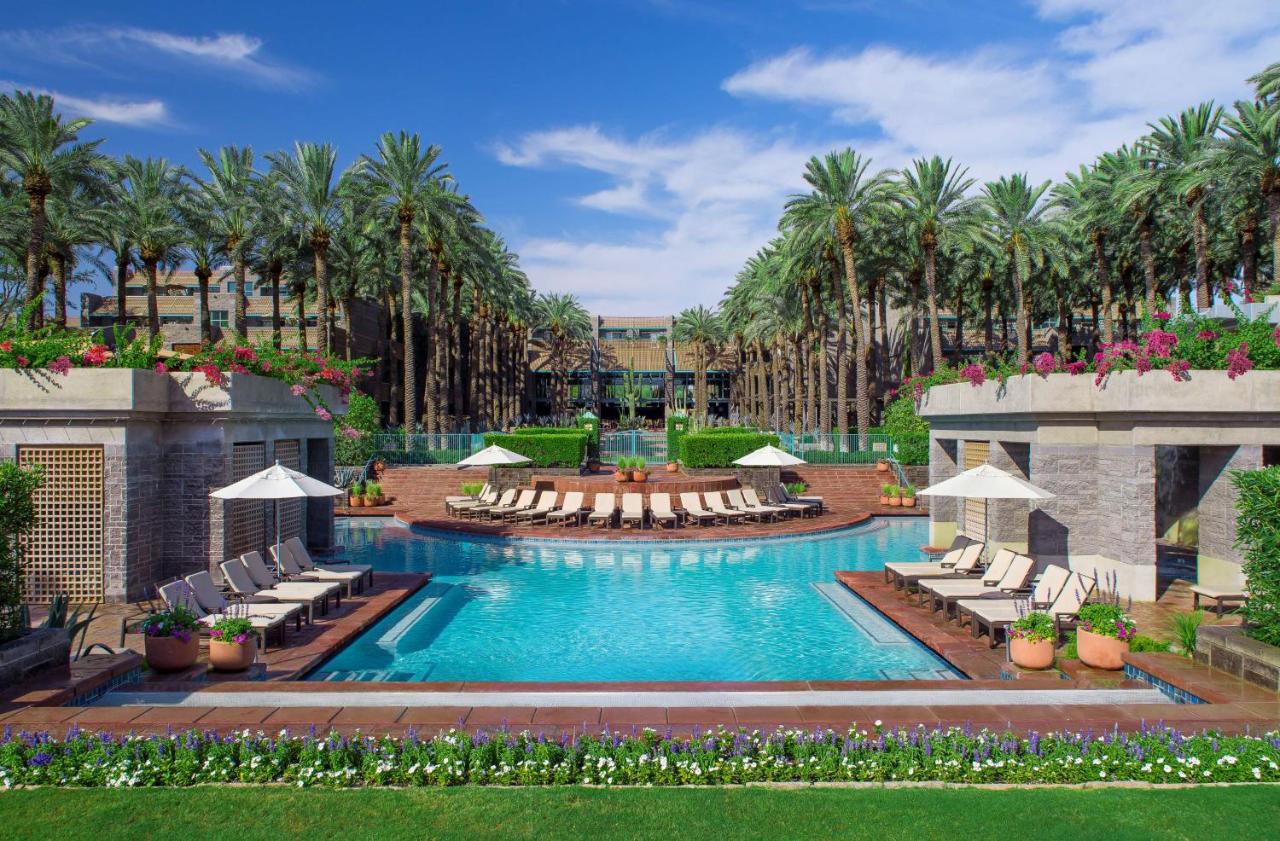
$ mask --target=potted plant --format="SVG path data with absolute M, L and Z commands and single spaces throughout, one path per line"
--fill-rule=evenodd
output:
M 878 459 L 876 463 L 876 468 L 877 472 L 883 473 L 888 472 L 889 468 L 888 461 L 885 459 Z
M 679 472 L 680 466 L 678 460 L 667 461 L 666 468 L 667 473 L 675 473 Z
M 630 460 L 626 457 L 619 457 L 616 469 L 613 475 L 615 480 L 619 483 L 629 482 L 630 476 L 629 470 L 630 466 Z
M 916 501 L 915 497 L 916 489 L 911 484 L 900 488 L 901 499 L 903 507 L 915 507 Z
M 232 615 L 224 615 L 213 626 L 210 632 L 209 661 L 212 668 L 218 671 L 233 672 L 246 670 L 255 661 L 257 653 L 257 636 L 249 619 Z
M 881 485 L 879 503 L 883 506 L 889 505 L 890 494 L 890 490 L 893 486 L 887 483 Z
M 1084 664 L 1093 668 L 1107 670 L 1118 670 L 1123 668 L 1123 654 L 1129 651 L 1131 641 L 1136 635 L 1136 623 L 1127 617 L 1118 605 L 1106 603 L 1087 604 L 1078 610 L 1077 648 L 1079 658 Z
M 647 476 L 646 467 L 647 463 L 645 458 L 637 457 L 631 460 L 631 479 L 635 482 L 642 483 L 647 481 Z
M 144 636 L 144 655 L 149 668 L 157 672 L 172 672 L 187 669 L 195 663 L 199 654 L 198 620 L 194 612 L 184 604 L 177 604 L 173 608 L 149 614 L 140 627 Z
M 382 488 L 380 483 L 371 481 L 365 484 L 364 501 L 364 506 L 376 506 L 383 504 Z
M 365 491 L 365 482 L 357 479 L 351 485 L 349 489 L 349 507 L 359 507 L 363 505 L 363 498 Z
M 902 505 L 902 500 L 899 494 L 899 488 L 895 485 L 891 484 L 887 486 L 888 505 L 891 507 L 898 507 Z
M 1013 623 L 1009 631 L 1009 655 L 1014 664 L 1022 668 L 1036 670 L 1048 668 L 1053 663 L 1056 638 L 1056 631 L 1053 619 L 1048 614 L 1041 612 L 1032 612 L 1022 616 Z

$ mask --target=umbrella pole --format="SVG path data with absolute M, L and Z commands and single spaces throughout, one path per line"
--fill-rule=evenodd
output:
M 275 528 L 276 548 L 275 557 L 278 577 L 283 580 L 284 576 L 282 566 L 280 559 L 281 546 L 280 535 L 280 523 L 279 500 L 275 499 L 273 503 L 275 518 Z

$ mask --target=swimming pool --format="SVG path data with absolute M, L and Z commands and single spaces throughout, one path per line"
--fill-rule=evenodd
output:
M 726 542 L 544 541 L 444 536 L 361 520 L 338 523 L 337 535 L 351 559 L 387 571 L 433 571 L 435 580 L 310 674 L 312 680 L 429 681 L 751 681 L 813 679 L 869 680 L 959 677 L 942 660 L 835 581 L 834 571 L 879 569 L 885 560 L 917 558 L 928 533 L 925 522 L 881 522 L 821 536 Z

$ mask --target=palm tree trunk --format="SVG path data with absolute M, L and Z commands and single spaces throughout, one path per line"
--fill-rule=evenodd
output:
M 116 265 L 116 301 L 117 311 L 116 322 L 122 329 L 128 325 L 127 301 L 127 290 L 129 259 L 127 249 L 121 254 L 117 254 Z
M 1207 240 L 1208 236 L 1203 203 L 1197 202 L 1193 215 L 1193 236 L 1195 252 L 1195 303 L 1197 310 L 1208 309 L 1211 303 L 1211 293 L 1209 287 L 1209 280 L 1210 276 Z
M 1139 235 L 1140 253 L 1144 271 L 1144 299 L 1147 315 L 1153 315 L 1156 311 L 1156 274 L 1154 250 L 1152 243 L 1152 232 L 1148 223 L 1144 222 L 1139 227 Z
M 943 363 L 942 346 L 942 334 L 937 303 L 936 272 L 936 244 L 926 243 L 924 247 L 924 266 L 926 299 L 930 322 L 930 343 L 932 358 L 930 366 L 933 370 L 937 370 Z
M 243 253 L 237 248 L 238 244 L 235 240 L 228 244 L 235 255 L 233 259 L 233 269 L 236 282 L 233 329 L 237 337 L 241 339 L 247 338 L 247 306 L 248 308 L 246 285 L 247 273 Z
M 28 327 L 33 329 L 39 326 L 43 317 L 44 274 L 43 267 L 45 250 L 44 246 L 46 223 L 46 200 L 49 190 L 40 185 L 27 189 L 30 226 L 26 259 L 27 285 L 25 300 L 25 305 L 31 308 L 28 318 Z
M 776 342 L 771 353 L 774 371 L 774 405 L 773 409 L 775 428 L 779 431 L 787 431 L 787 415 L 790 397 L 788 390 L 787 374 L 781 344 Z
M 963 361 L 964 355 L 964 287 L 959 276 L 955 276 L 955 295 L 953 307 L 955 320 L 953 338 L 953 357 L 955 364 L 959 365 Z
M 984 277 L 983 282 L 984 336 L 984 353 L 989 357 L 994 354 L 993 296 L 994 290 L 994 280 L 990 277 Z
M 808 391 L 805 374 L 806 370 L 801 337 L 797 336 L 792 340 L 792 370 L 793 384 L 792 388 L 795 396 L 792 425 L 797 434 L 803 433 L 805 429 L 805 420 L 804 409 Z
M 403 387 L 403 381 L 396 369 L 396 354 L 395 349 L 397 342 L 396 334 L 402 323 L 397 310 L 398 293 L 390 284 L 384 288 L 383 302 L 386 318 L 386 326 L 385 381 L 389 384 L 388 395 L 388 425 L 393 428 L 401 423 L 402 400 L 401 391 Z
M 57 254 L 53 256 L 54 270 L 54 293 L 55 297 L 54 308 L 54 319 L 58 329 L 65 329 L 67 320 L 67 290 L 70 261 L 62 254 Z
M 295 314 L 297 322 L 298 340 L 298 348 L 305 353 L 308 349 L 307 322 L 305 303 L 305 282 L 299 278 L 294 285 L 294 292 Z M 323 320 L 318 320 L 318 324 Z
M 1019 368 L 1028 364 L 1030 349 L 1030 339 L 1026 295 L 1026 279 L 1023 275 L 1020 262 L 1015 256 L 1013 269 L 1014 281 L 1016 320 L 1015 328 L 1017 339 L 1017 361 Z
M 819 395 L 819 422 L 821 430 L 824 434 L 830 434 L 832 430 L 831 403 L 829 369 L 828 340 L 828 331 L 829 325 L 824 315 L 822 327 L 819 338 L 816 371 L 818 377 Z
M 405 430 L 405 450 L 411 449 L 411 438 L 418 415 L 416 383 L 417 375 L 417 358 L 413 339 L 411 230 L 413 215 L 402 211 L 400 215 L 399 249 L 401 329 L 403 360 L 403 419 Z
M 157 260 L 144 258 L 144 266 L 147 278 L 148 317 L 149 333 L 153 339 L 160 334 L 160 319 L 158 309 L 157 284 Z
M 867 339 L 868 327 L 863 317 L 862 304 L 855 260 L 852 230 L 844 230 L 839 235 L 847 283 L 854 312 L 856 350 L 855 359 L 855 397 L 858 435 L 865 435 L 870 425 L 870 406 L 867 371 Z M 848 228 L 852 228 L 852 223 L 845 222 Z
M 1272 278 L 1275 283 L 1280 277 L 1280 184 L 1271 188 L 1266 195 L 1266 201 L 1268 212 L 1268 218 L 1272 235 L 1272 245 L 1273 267 Z
M 1257 266 L 1258 248 L 1256 238 L 1257 220 L 1250 212 L 1241 226 L 1240 233 L 1242 276 L 1242 280 L 1247 301 L 1257 292 Z
M 328 314 L 330 299 L 326 257 L 328 241 L 327 237 L 312 236 L 312 242 L 314 253 L 314 263 L 317 294 L 317 309 L 318 313 L 317 324 L 317 349 L 320 354 L 328 356 L 331 346 L 330 342 Z
M 268 268 L 270 277 L 272 304 L 272 345 L 276 348 L 280 348 L 282 344 L 281 284 L 283 266 L 281 261 L 273 261 Z
M 449 344 L 450 400 L 453 414 L 452 429 L 460 432 L 462 419 L 464 415 L 462 373 L 461 369 L 462 311 L 461 301 L 463 290 L 463 281 L 459 274 L 454 283 L 449 328 L 450 339 Z
M 1109 343 L 1113 341 L 1113 330 L 1111 322 L 1112 292 L 1110 273 L 1105 251 L 1105 235 L 1100 230 L 1095 230 L 1092 236 L 1098 281 L 1102 301 L 1101 305 L 1102 313 L 1101 336 L 1103 342 Z
M 209 309 L 209 280 L 212 273 L 207 269 L 198 269 L 195 273 L 198 283 L 198 290 L 200 314 L 200 341 L 202 346 L 212 345 L 212 332 L 211 315 Z

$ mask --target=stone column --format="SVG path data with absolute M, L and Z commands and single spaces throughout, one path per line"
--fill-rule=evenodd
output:
M 1230 471 L 1260 469 L 1263 465 L 1262 446 L 1201 446 L 1199 450 L 1199 490 L 1198 523 L 1199 544 L 1197 566 L 1198 583 L 1229 587 L 1233 587 L 1242 582 L 1240 567 L 1243 561 L 1241 554 L 1233 545 L 1236 535 L 1236 504 L 1237 493 L 1231 482 Z
M 999 547 L 1007 547 L 1019 552 L 1025 552 L 1028 545 L 1028 526 L 1031 504 L 1026 500 L 993 500 L 987 500 L 988 557 Z M 988 463 L 1015 476 L 1030 481 L 1030 449 L 1027 443 L 991 441 Z
M 929 544 L 936 546 L 949 546 L 959 530 L 963 515 L 960 499 L 945 497 L 928 497 L 930 528 Z M 929 486 L 935 485 L 959 473 L 959 453 L 957 440 L 953 438 L 942 438 L 935 434 L 930 435 Z
M 332 547 L 334 536 L 334 498 L 312 498 L 307 500 L 305 527 L 305 541 L 309 547 L 326 550 Z M 305 471 L 308 475 L 331 484 L 334 478 L 334 467 L 333 438 L 307 438 L 305 452 L 301 455 L 305 462 Z

